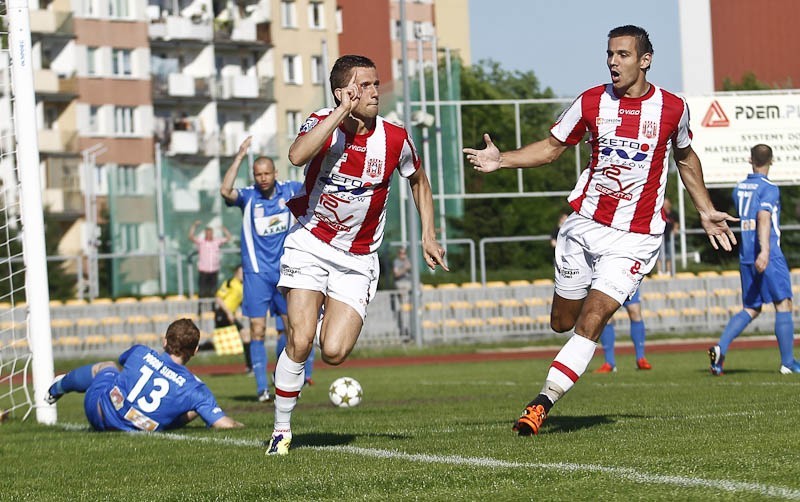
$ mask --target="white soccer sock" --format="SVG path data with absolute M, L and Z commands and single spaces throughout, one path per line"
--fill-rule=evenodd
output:
M 574 333 L 573 335 L 562 348 L 554 360 L 549 369 L 546 381 L 542 389 L 541 393 L 546 395 L 554 403 L 564 395 L 577 381 L 585 371 L 594 354 L 597 344 L 589 339 Z
M 275 398 L 275 414 L 274 429 L 290 430 L 290 422 L 292 412 L 297 403 L 297 399 L 304 382 L 304 362 L 299 363 L 292 360 L 284 349 L 277 362 L 274 380 L 276 397 Z

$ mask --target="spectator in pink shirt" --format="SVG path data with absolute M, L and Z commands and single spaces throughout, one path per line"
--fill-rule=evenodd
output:
M 196 220 L 192 225 L 189 231 L 189 238 L 194 244 L 197 250 L 197 264 L 199 275 L 199 282 L 198 289 L 200 298 L 205 298 L 214 297 L 217 288 L 218 276 L 221 264 L 221 254 L 220 247 L 231 240 L 232 236 L 224 226 L 221 229 L 225 237 L 221 238 L 214 238 L 214 230 L 210 227 L 206 227 L 203 238 L 197 237 L 195 234 L 197 227 L 202 221 Z

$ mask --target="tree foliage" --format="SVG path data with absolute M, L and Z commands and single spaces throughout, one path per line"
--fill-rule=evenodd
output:
M 543 198 L 522 196 L 465 200 L 464 217 L 449 223 L 464 236 L 477 242 L 483 237 L 537 235 L 550 234 L 558 219 L 559 213 L 568 209 L 564 195 Z M 575 150 L 569 149 L 556 162 L 538 169 L 505 170 L 489 174 L 479 173 L 467 167 L 465 174 L 465 186 L 467 193 L 481 194 L 494 193 L 512 193 L 518 191 L 518 177 L 521 172 L 523 190 L 527 192 L 571 191 L 575 183 Z M 551 98 L 556 97 L 550 88 L 543 89 L 533 72 L 506 71 L 496 62 L 488 59 L 463 70 L 461 76 L 462 100 L 517 100 Z M 488 132 L 501 152 L 517 148 L 515 109 L 513 104 L 464 106 L 462 117 L 463 144 L 468 147 L 484 148 L 483 134 Z M 552 260 L 549 242 L 537 244 L 525 243 L 486 246 L 486 266 L 491 270 L 512 265 L 529 270 L 549 269 Z M 520 104 L 519 114 L 521 146 L 548 137 L 550 128 L 565 105 L 557 103 Z

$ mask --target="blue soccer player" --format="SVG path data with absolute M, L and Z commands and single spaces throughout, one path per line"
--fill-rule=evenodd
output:
M 276 330 L 278 332 L 278 336 L 276 346 L 276 360 L 279 359 L 281 354 L 285 348 L 286 344 L 286 337 L 285 326 L 280 316 L 275 318 Z M 315 352 L 312 348 L 304 364 L 304 385 L 313 385 L 314 383 L 312 378 L 313 368 L 315 357 Z
M 287 308 L 285 300 L 276 287 L 280 276 L 279 268 L 286 234 L 293 221 L 293 217 L 286 204 L 300 190 L 302 183 L 294 181 L 277 182 L 274 162 L 269 158 L 261 156 L 254 160 L 252 170 L 255 184 L 239 189 L 233 187 L 241 163 L 247 154 L 252 138 L 248 137 L 243 141 L 235 158 L 224 176 L 220 192 L 227 205 L 240 207 L 243 214 L 241 236 L 241 259 L 244 272 L 242 314 L 250 319 L 250 352 L 252 366 L 256 382 L 257 397 L 260 402 L 271 402 L 267 368 L 267 354 L 264 343 L 266 328 L 266 315 L 268 311 L 286 320 Z
M 118 360 L 121 371 L 112 360 L 83 366 L 57 377 L 48 391 L 46 401 L 52 405 L 65 394 L 71 392 L 85 393 L 84 404 L 85 414 L 91 426 L 98 431 L 133 431 L 140 430 L 152 432 L 178 428 L 200 416 L 208 426 L 216 428 L 233 428 L 243 426 L 239 422 L 225 415 L 207 386 L 184 366 L 196 354 L 201 333 L 194 322 L 188 319 L 179 319 L 169 325 L 163 342 L 164 350 L 161 354 L 143 345 L 134 345 L 123 353 Z
M 711 364 L 710 368 L 712 375 L 721 375 L 726 354 L 730 344 L 760 313 L 763 303 L 773 303 L 776 311 L 775 328 L 781 359 L 780 373 L 785 374 L 800 373 L 800 364 L 793 357 L 793 342 L 794 334 L 792 314 L 792 293 L 790 271 L 780 247 L 780 189 L 767 178 L 773 159 L 772 149 L 768 145 L 759 144 L 752 147 L 750 161 L 753 171 L 733 189 L 733 197 L 741 222 L 741 234 L 739 251 L 743 309 L 730 319 L 717 344 L 708 350 Z
M 636 293 L 628 300 L 622 304 L 626 308 L 630 321 L 630 336 L 635 348 L 636 364 L 637 368 L 641 370 L 649 370 L 653 368 L 645 356 L 645 327 L 641 311 L 640 289 L 637 289 Z M 613 319 L 607 323 L 600 336 L 601 345 L 603 347 L 605 363 L 593 372 L 597 373 L 608 373 L 617 371 L 614 350 L 616 333 Z

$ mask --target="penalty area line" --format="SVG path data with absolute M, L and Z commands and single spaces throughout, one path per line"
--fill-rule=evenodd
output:
M 613 476 L 633 483 L 670 485 L 685 488 L 703 488 L 726 491 L 732 493 L 747 493 L 790 500 L 800 500 L 800 490 L 783 487 L 741 481 L 707 479 L 675 475 L 666 475 L 642 472 L 632 468 L 563 462 L 537 463 L 507 461 L 484 457 L 469 457 L 454 455 L 414 454 L 391 450 L 338 445 L 340 446 L 296 446 L 293 450 L 336 452 L 390 460 L 401 460 L 413 462 L 443 464 L 468 467 L 540 469 L 570 473 L 575 472 L 590 472 Z M 266 444 L 264 440 L 241 439 L 205 436 L 193 436 L 171 432 L 148 433 L 132 432 L 131 434 L 143 435 L 147 437 L 175 441 L 195 442 L 253 448 L 264 448 Z M 61 423 L 61 428 L 71 431 L 90 431 L 87 424 Z

